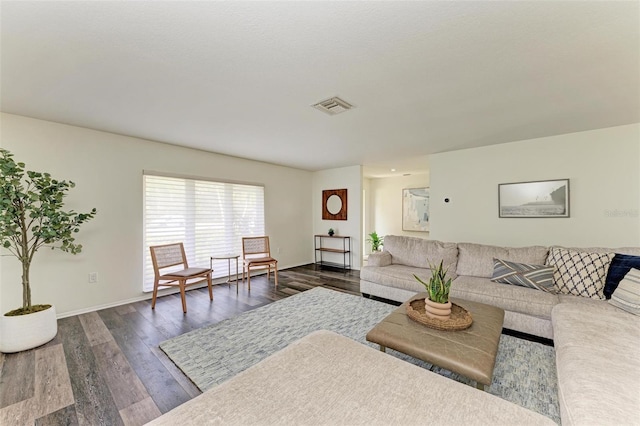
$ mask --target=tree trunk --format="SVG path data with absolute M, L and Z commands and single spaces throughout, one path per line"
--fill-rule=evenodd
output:
M 31 309 L 31 292 L 30 287 L 29 276 L 30 262 L 23 259 L 22 266 L 22 275 L 23 297 L 23 309 Z

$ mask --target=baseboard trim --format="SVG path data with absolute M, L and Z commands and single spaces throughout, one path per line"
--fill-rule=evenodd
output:
M 146 300 L 150 300 L 152 297 L 152 290 L 136 297 L 93 306 L 57 314 L 56 318 L 59 319 L 75 316 L 110 308 Z M 159 290 L 158 297 L 179 293 L 179 288 L 168 288 L 166 289 Z M 226 284 L 227 276 L 213 279 L 213 285 L 221 285 Z M 186 291 L 206 287 L 206 282 L 201 284 L 197 284 L 189 287 Z M 278 270 L 282 271 L 296 267 L 306 265 L 309 263 L 303 263 L 296 265 L 289 265 Z M 251 275 L 253 277 L 259 275 L 266 274 L 266 270 L 260 270 L 258 271 L 253 271 Z M 238 276 L 241 281 L 241 271 L 240 269 Z

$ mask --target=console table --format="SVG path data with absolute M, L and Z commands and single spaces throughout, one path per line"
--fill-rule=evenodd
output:
M 351 238 L 348 236 L 341 236 L 335 235 L 331 236 L 326 234 L 316 234 L 314 238 L 315 260 L 314 258 L 315 264 L 321 267 L 325 266 L 343 269 L 346 271 L 351 269 Z M 342 254 L 342 263 L 335 261 L 336 258 Z M 329 254 L 329 258 L 334 260 L 326 260 L 327 254 Z

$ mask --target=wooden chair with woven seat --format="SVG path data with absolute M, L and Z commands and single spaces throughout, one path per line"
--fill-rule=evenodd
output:
M 210 300 L 213 300 L 212 283 L 212 269 L 208 268 L 189 268 L 186 256 L 183 243 L 174 243 L 164 245 L 150 246 L 151 256 L 155 276 L 152 303 L 152 309 L 155 309 L 158 288 L 161 286 L 179 286 L 182 302 L 183 312 L 187 313 L 185 293 L 185 287 L 200 283 L 206 280 L 208 285 Z M 162 274 L 161 270 L 182 265 L 182 269 L 174 269 Z
M 267 280 L 271 279 L 270 278 L 271 269 L 274 268 L 275 288 L 277 289 L 278 282 L 277 265 L 278 261 L 271 256 L 268 236 L 260 236 L 258 237 L 243 237 L 242 240 L 243 262 L 243 272 L 242 279 L 245 280 L 245 273 L 247 277 L 248 289 L 250 291 L 250 286 L 251 270 L 256 269 L 267 269 Z

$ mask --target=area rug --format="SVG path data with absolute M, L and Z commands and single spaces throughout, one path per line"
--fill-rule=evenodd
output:
M 201 391 L 205 391 L 221 383 L 295 341 L 316 330 L 330 330 L 377 349 L 377 345 L 365 341 L 366 333 L 397 307 L 388 304 L 323 288 L 318 287 L 256 309 L 213 325 L 201 328 L 161 343 L 160 347 L 167 355 Z M 493 380 L 488 392 L 544 415 L 560 423 L 554 348 L 541 344 L 502 334 L 499 346 Z M 424 368 L 433 368 L 430 364 L 389 349 L 387 353 Z M 467 379 L 449 371 L 436 367 L 432 371 L 457 381 L 475 385 Z

